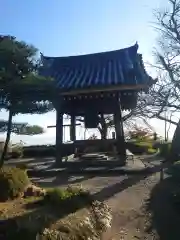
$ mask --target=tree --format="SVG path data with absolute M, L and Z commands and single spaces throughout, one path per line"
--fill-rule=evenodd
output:
M 36 135 L 44 133 L 44 129 L 40 126 L 36 125 L 30 125 L 27 123 L 20 123 L 12 122 L 11 132 L 16 134 L 19 135 Z M 0 120 L 0 133 L 8 132 L 7 131 L 8 122 L 3 120 Z
M 3 164 L 4 158 L 6 154 L 11 132 L 12 126 L 12 119 L 15 114 L 20 113 L 44 113 L 51 110 L 53 108 L 51 103 L 49 103 L 51 91 L 53 85 L 50 79 L 43 78 L 38 75 L 39 63 L 37 56 L 37 49 L 31 45 L 26 44 L 25 42 L 19 41 L 14 37 L 10 36 L 0 36 L 0 82 L 1 104 L 0 103 L 1 108 L 5 108 L 9 113 L 8 123 L 7 128 L 7 134 L 3 152 L 1 156 L 0 166 L 4 165 Z
M 129 139 L 134 140 L 149 140 L 153 139 L 153 131 L 152 133 L 151 129 L 140 126 L 139 126 L 136 124 L 135 124 L 133 129 L 130 129 L 127 133 L 127 134 L 129 138 Z
M 156 69 L 158 70 L 159 78 L 158 82 L 151 91 L 151 92 L 145 102 L 146 102 L 148 107 L 146 110 L 151 109 L 152 111 L 151 115 L 159 118 L 160 119 L 169 121 L 171 123 L 177 125 L 177 126 L 172 143 L 171 160 L 177 160 L 176 157 L 179 153 L 180 131 L 180 120 L 176 121 L 173 119 L 174 113 L 179 114 L 180 112 L 180 83 L 179 79 L 180 75 L 180 0 L 168 0 L 169 8 L 163 11 L 159 9 L 156 11 L 156 15 L 157 23 L 156 28 L 159 32 L 159 37 L 158 46 L 155 52 L 157 62 Z M 172 118 L 166 119 L 165 112 L 168 112 Z
M 169 6 L 165 11 L 158 9 L 155 14 L 156 20 L 156 28 L 159 33 L 158 45 L 154 52 L 157 64 L 154 67 L 156 68 L 158 76 L 158 80 L 154 86 L 150 89 L 149 93 L 144 100 L 143 107 L 146 105 L 144 112 L 146 116 L 150 117 L 154 117 L 158 118 L 162 120 L 166 120 L 173 124 L 177 125 L 178 121 L 173 120 L 174 113 L 180 113 L 180 86 L 179 82 L 180 70 L 180 63 L 179 59 L 180 51 L 180 20 L 179 16 L 180 12 L 180 0 L 168 0 Z M 165 115 L 167 111 L 171 117 L 168 120 Z
M 145 100 L 147 98 L 144 96 L 148 95 L 144 93 L 139 93 L 137 97 L 138 98 L 137 105 L 136 107 L 128 111 L 123 111 L 122 114 L 122 119 L 124 127 L 125 128 L 131 130 L 129 129 L 135 128 L 135 127 L 140 119 L 144 122 L 144 124 L 148 126 L 148 128 L 151 128 L 148 123 L 147 121 L 147 117 L 144 113 L 144 109 L 146 108 L 146 102 L 143 102 L 143 96 Z M 106 139 L 107 135 L 108 128 L 114 128 L 114 120 L 113 115 L 99 115 L 99 124 L 98 129 L 101 135 L 101 139 Z
M 127 111 L 123 112 L 122 120 L 125 127 L 126 128 L 130 129 L 135 127 L 136 123 L 139 119 L 142 119 L 145 123 L 145 125 L 148 125 L 148 128 L 151 128 L 144 117 L 142 115 L 141 104 L 138 104 L 136 108 L 129 111 Z M 99 120 L 99 124 L 97 128 L 98 129 L 101 136 L 101 139 L 104 140 L 107 138 L 108 128 L 112 129 L 113 127 L 114 129 L 114 119 L 112 114 L 108 115 L 100 114 L 99 116 L 98 114 Z M 77 120 L 82 123 L 84 123 L 84 118 L 82 117 L 78 117 Z M 70 117 L 66 115 L 66 119 L 69 120 Z

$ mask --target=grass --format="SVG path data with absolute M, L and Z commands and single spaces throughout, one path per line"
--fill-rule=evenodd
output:
M 157 149 L 153 148 L 153 141 L 151 140 L 145 140 L 147 141 L 143 140 L 145 141 L 141 140 L 138 140 L 134 142 L 135 147 L 137 147 L 141 153 L 151 154 L 155 154 L 157 151 Z
M 139 141 L 141 140 L 135 142 L 136 147 L 137 146 L 142 147 L 152 148 L 153 142 L 151 141 L 141 141 L 143 140 Z
M 147 154 L 155 154 L 157 151 L 157 149 L 149 148 L 148 147 Z

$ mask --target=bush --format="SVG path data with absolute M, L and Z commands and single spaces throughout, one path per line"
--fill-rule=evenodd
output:
M 173 179 L 179 181 L 180 181 L 180 161 L 177 161 L 177 162 L 170 166 L 166 171 L 166 173 L 170 175 L 172 178 Z
M 76 188 L 68 187 L 67 189 L 55 188 L 48 191 L 45 197 L 45 200 L 49 203 L 56 206 L 61 206 L 61 208 L 63 208 L 67 211 L 72 211 L 77 208 L 81 206 L 86 203 L 87 204 L 92 202 L 91 199 L 90 194 L 89 192 L 84 190 L 81 188 Z
M 16 166 L 16 168 L 18 168 L 26 171 L 28 168 L 28 164 L 24 163 L 17 163 Z
M 163 143 L 162 142 L 159 146 L 160 152 L 160 156 L 164 157 L 162 158 L 167 158 L 170 152 L 171 147 L 171 143 L 167 142 Z
M 1 201 L 5 201 L 9 199 L 13 199 L 20 196 L 24 191 L 30 182 L 27 174 L 26 171 L 23 170 L 16 167 L 3 167 L 0 171 L 0 190 L 1 188 L 0 195 L 0 199 Z
M 17 145 L 12 146 L 11 157 L 14 158 L 18 158 L 23 157 L 23 146 L 19 144 L 15 144 Z
M 23 149 L 23 156 L 26 157 L 51 157 L 56 155 L 56 149 L 54 145 L 38 145 L 36 146 L 24 146 Z M 71 144 L 64 144 L 62 149 L 62 157 L 67 156 L 73 154 L 75 150 L 73 145 Z
M 147 154 L 154 154 L 158 151 L 156 149 L 150 148 L 147 150 Z
M 11 143 L 8 144 L 7 152 L 5 158 L 5 159 L 9 159 L 11 157 L 12 147 Z M 4 147 L 4 141 L 2 142 L 0 142 L 0 156 L 2 154 Z
M 141 141 L 135 140 L 137 141 L 131 141 L 127 142 L 127 148 L 134 154 L 142 154 L 146 153 L 148 154 L 152 154 L 153 149 L 154 150 L 153 146 L 152 141 Z

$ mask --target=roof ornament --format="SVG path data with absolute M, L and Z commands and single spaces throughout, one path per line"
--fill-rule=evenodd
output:
M 44 59 L 44 57 L 41 51 L 40 54 L 40 60 L 43 65 Z
M 136 40 L 135 46 L 138 50 L 139 47 L 138 42 Z
M 54 58 L 49 58 L 44 56 L 42 52 L 40 52 L 40 60 L 41 64 L 47 68 L 48 68 L 52 67 L 53 61 L 54 63 Z

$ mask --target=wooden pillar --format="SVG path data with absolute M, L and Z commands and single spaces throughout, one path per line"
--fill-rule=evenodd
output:
M 63 143 L 63 115 L 62 110 L 60 106 L 59 105 L 56 109 L 56 164 L 60 163 L 61 161 L 62 163 L 62 153 L 63 145 L 62 147 Z
M 74 142 L 76 139 L 76 118 L 75 114 L 73 114 L 71 115 L 71 119 L 70 134 L 70 140 Z
M 117 102 L 114 114 L 114 120 L 116 135 L 116 143 L 118 155 L 120 156 L 120 160 L 125 164 L 126 160 L 126 148 L 124 136 L 123 123 L 122 119 L 122 115 L 121 104 L 119 96 L 117 98 Z

